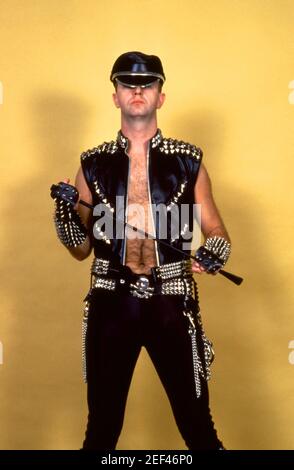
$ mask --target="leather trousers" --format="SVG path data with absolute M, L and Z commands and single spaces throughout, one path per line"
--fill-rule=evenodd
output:
M 183 297 L 174 295 L 157 295 L 147 299 L 136 298 L 128 293 L 118 293 L 97 289 L 92 292 L 89 304 L 88 321 L 85 346 L 86 350 L 88 419 L 83 449 L 110 450 L 115 449 L 122 428 L 127 397 L 133 373 L 141 348 L 145 347 L 154 365 L 166 392 L 179 430 L 188 449 L 193 450 L 219 449 L 223 446 L 217 436 L 210 412 L 207 382 L 201 376 L 201 397 L 196 397 L 190 337 L 188 333 L 187 319 L 183 314 Z M 204 354 L 200 346 L 200 354 Z

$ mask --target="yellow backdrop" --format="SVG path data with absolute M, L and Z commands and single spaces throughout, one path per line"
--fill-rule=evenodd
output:
M 1 217 L 0 245 L 1 257 L 0 380 L 0 448 L 5 449 L 75 449 L 81 447 L 86 421 L 86 391 L 81 374 L 81 330 L 82 300 L 88 289 L 90 259 L 82 263 L 75 261 L 57 241 L 52 221 L 53 205 L 49 195 L 49 185 L 65 177 L 74 178 L 82 151 L 115 137 L 120 124 L 119 115 L 111 100 L 112 86 L 109 80 L 111 66 L 119 54 L 132 49 L 157 54 L 162 58 L 167 78 L 165 89 L 167 100 L 158 118 L 163 134 L 189 141 L 203 148 L 205 163 L 212 178 L 215 197 L 233 241 L 233 254 L 227 268 L 245 277 L 244 285 L 237 287 L 220 276 L 199 278 L 201 309 L 207 333 L 215 343 L 216 356 L 210 388 L 213 416 L 220 436 L 228 449 L 293 449 L 294 435 L 293 367 L 289 348 L 294 336 L 292 272 L 293 268 L 293 150 L 294 146 L 293 45 L 294 6 L 292 0 L 129 0 L 125 2 L 110 0 L 0 0 L 0 43 L 1 195 L 0 199 Z M 184 444 L 178 432 L 166 397 L 147 354 L 143 351 L 137 365 L 129 396 L 124 426 L 119 442 L 119 449 L 184 449 Z

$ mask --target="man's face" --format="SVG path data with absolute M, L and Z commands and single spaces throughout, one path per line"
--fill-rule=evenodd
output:
M 121 109 L 122 115 L 126 117 L 141 118 L 147 117 L 155 114 L 157 109 L 161 108 L 165 99 L 165 94 L 160 91 L 159 86 L 159 82 L 157 80 L 149 86 L 145 88 L 138 86 L 135 88 L 131 88 L 118 83 L 116 91 L 113 95 L 113 99 L 116 107 Z

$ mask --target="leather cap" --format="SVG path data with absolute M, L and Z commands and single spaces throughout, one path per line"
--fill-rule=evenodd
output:
M 118 57 L 113 66 L 110 77 L 110 80 L 115 84 L 116 80 L 128 86 L 145 86 L 150 84 L 159 79 L 164 84 L 165 77 L 161 61 L 156 55 L 147 55 L 141 52 L 133 51 L 122 54 Z

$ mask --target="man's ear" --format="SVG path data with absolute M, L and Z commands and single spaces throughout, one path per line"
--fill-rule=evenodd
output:
M 165 93 L 160 93 L 159 98 L 158 96 L 158 100 L 157 109 L 160 109 L 164 103 L 165 101 L 166 96 Z
M 119 108 L 120 108 L 119 102 L 118 101 L 117 94 L 115 93 L 112 94 L 113 101 L 116 107 Z

